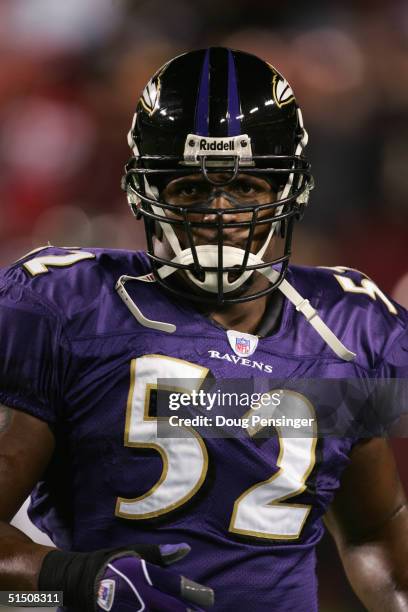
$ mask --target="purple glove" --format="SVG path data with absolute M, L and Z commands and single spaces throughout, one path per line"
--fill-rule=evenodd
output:
M 214 595 L 212 590 L 175 573 L 145 561 L 136 554 L 126 554 L 108 563 L 103 572 L 99 581 L 97 605 L 97 611 L 126 612 L 178 612 L 199 611 L 204 612 L 202 607 L 206 608 L 213 605 Z M 163 557 L 167 559 L 167 564 L 173 563 L 187 554 L 191 548 L 186 544 L 166 545 L 160 547 Z

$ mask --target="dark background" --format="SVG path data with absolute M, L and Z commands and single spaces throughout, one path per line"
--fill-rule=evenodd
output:
M 142 226 L 130 218 L 125 198 L 119 187 L 123 165 L 129 155 L 125 139 L 136 103 L 147 78 L 172 56 L 190 49 L 221 44 L 256 53 L 277 67 L 291 83 L 303 112 L 310 139 L 309 153 L 317 185 L 308 212 L 295 234 L 295 262 L 313 265 L 343 265 L 362 269 L 386 291 L 408 307 L 408 3 L 401 0 L 353 0 L 279 3 L 273 0 L 173 0 L 169 2 L 154 0 L 0 0 L 0 266 L 43 244 L 143 248 Z M 322 612 L 338 612 L 362 610 L 346 585 L 332 545 L 327 540 L 320 548 L 319 570 Z M 395 443 L 404 482 L 408 482 L 408 440 Z

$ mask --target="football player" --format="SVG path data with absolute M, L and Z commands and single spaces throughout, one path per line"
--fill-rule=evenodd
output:
M 289 266 L 293 226 L 303 215 L 313 183 L 305 154 L 307 136 L 301 112 L 290 85 L 274 67 L 252 55 L 222 47 L 188 52 L 168 62 L 149 81 L 138 103 L 128 138 L 132 153 L 123 183 L 132 212 L 145 223 L 148 253 L 100 249 L 43 247 L 2 271 L 0 283 L 0 399 L 2 403 L 0 461 L 0 588 L 62 590 L 68 610 L 194 610 L 211 608 L 220 612 L 317 611 L 316 548 L 326 524 L 334 537 L 350 582 L 366 608 L 375 612 L 408 610 L 408 518 L 406 502 L 387 441 L 349 428 L 347 435 L 319 436 L 323 405 L 301 393 L 282 390 L 288 411 L 293 403 L 312 426 L 300 436 L 286 436 L 278 425 L 270 436 L 257 427 L 224 437 L 204 436 L 200 428 L 178 426 L 177 434 L 158 412 L 159 382 L 164 378 L 171 390 L 184 384 L 187 395 L 225 379 L 259 381 L 272 392 L 277 381 L 300 379 L 352 379 L 364 384 L 371 379 L 403 378 L 407 372 L 407 313 L 383 294 L 370 279 L 353 270 Z M 31 491 L 30 518 L 54 541 L 56 549 L 35 544 L 8 523 Z

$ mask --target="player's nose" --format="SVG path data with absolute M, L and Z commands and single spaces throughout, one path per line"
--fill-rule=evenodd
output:
M 222 192 L 215 192 L 210 204 L 210 208 L 219 211 L 226 211 L 222 216 L 224 222 L 232 221 L 235 219 L 236 213 L 233 212 L 229 213 L 227 211 L 234 208 L 234 204 L 231 202 L 226 193 Z M 205 221 L 212 221 L 216 220 L 217 215 L 213 215 L 209 212 L 205 217 Z

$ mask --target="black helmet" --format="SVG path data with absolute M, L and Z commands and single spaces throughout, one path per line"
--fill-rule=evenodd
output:
M 250 54 L 225 48 L 210 48 L 186 53 L 168 62 L 154 75 L 146 86 L 137 106 L 128 139 L 133 154 L 126 167 L 124 185 L 131 208 L 137 218 L 144 218 L 149 255 L 156 280 L 169 291 L 188 298 L 220 304 L 240 302 L 259 297 L 273 291 L 283 279 L 289 262 L 293 221 L 301 216 L 313 184 L 309 165 L 302 153 L 308 140 L 300 111 L 289 83 L 274 67 Z M 161 192 L 170 179 L 198 173 L 219 189 L 235 180 L 238 174 L 248 174 L 267 179 L 277 192 L 277 199 L 265 204 L 254 203 L 243 206 L 232 199 L 232 207 L 227 210 L 213 210 L 208 200 L 193 210 L 164 201 Z M 246 247 L 242 248 L 223 245 L 225 229 L 239 226 L 247 228 Z M 256 269 L 271 281 L 267 289 L 243 296 L 241 291 Z M 195 227 L 209 226 L 217 228 L 217 240 L 213 244 L 196 246 L 194 236 Z M 284 238 L 283 255 L 267 262 L 262 258 L 274 232 Z M 263 247 L 256 253 L 252 252 L 254 229 L 258 223 L 269 223 L 270 231 Z M 200 290 L 196 296 L 168 277 L 180 268 Z M 164 236 L 174 252 L 166 258 L 157 246 Z M 187 248 L 182 247 L 177 236 L 177 227 L 187 238 Z M 226 220 L 233 212 L 238 216 L 234 222 Z M 239 213 L 248 213 L 245 220 L 240 220 Z M 204 216 L 211 214 L 211 221 L 204 221 Z

